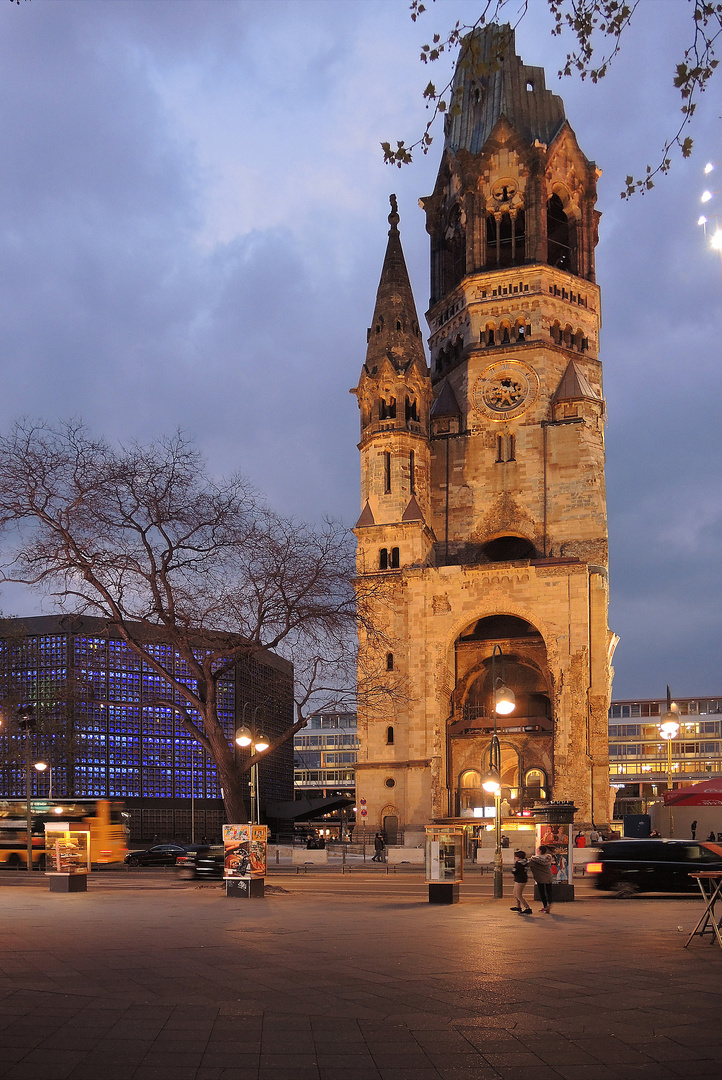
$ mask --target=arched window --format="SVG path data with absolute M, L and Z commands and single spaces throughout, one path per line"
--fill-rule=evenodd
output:
M 399 548 L 394 546 L 391 550 L 391 554 L 389 568 L 394 569 L 399 568 Z
M 547 780 L 544 771 L 538 768 L 527 769 L 525 776 L 525 801 L 542 800 L 547 799 Z
M 443 288 L 443 294 L 452 290 L 462 279 L 466 272 L 466 240 L 462 220 L 461 210 L 458 204 L 455 204 L 450 212 L 446 229 L 444 233 L 442 254 Z
M 481 787 L 481 773 L 473 769 L 466 769 L 459 777 L 456 798 L 458 808 L 457 812 L 466 816 L 472 814 L 475 808 L 484 805 L 484 793 Z
M 547 261 L 549 265 L 565 270 L 573 271 L 570 226 L 560 197 L 555 192 L 547 203 Z
M 388 567 L 388 550 L 385 548 L 381 548 L 379 554 L 379 570 L 386 570 Z
M 387 726 L 387 745 L 394 745 L 394 730 L 393 726 Z
M 509 535 L 496 538 L 486 543 L 482 548 L 483 554 L 489 562 L 498 562 L 515 561 L 538 558 L 538 554 L 533 544 L 528 539 L 513 535 Z M 510 456 L 505 460 L 514 460 Z
M 525 258 L 525 214 L 523 208 L 513 213 L 508 212 L 487 215 L 487 251 L 486 264 L 487 268 L 524 264 Z
M 406 400 L 406 421 L 411 420 L 415 422 L 419 422 L 418 408 L 417 399 L 411 399 L 407 397 Z
M 379 402 L 379 420 L 396 419 L 396 400 L 393 396 L 387 399 L 381 398 Z
M 496 463 L 501 463 L 515 461 L 515 436 L 512 434 L 501 434 L 497 436 L 497 452 Z
M 389 652 L 386 658 L 386 668 L 388 672 L 394 670 L 394 657 L 393 653 Z

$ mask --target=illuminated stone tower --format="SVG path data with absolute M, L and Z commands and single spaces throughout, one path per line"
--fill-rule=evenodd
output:
M 599 358 L 600 299 L 593 268 L 599 214 L 595 209 L 597 169 L 581 152 L 558 97 L 545 88 L 543 69 L 525 66 L 515 54 L 513 32 L 507 27 L 488 27 L 473 38 L 488 75 L 456 74 L 462 111 L 447 120 L 445 147 L 434 192 L 422 201 L 431 242 L 430 370 L 426 367 L 392 201 L 391 230 L 358 395 L 361 412 L 362 512 L 356 527 L 360 575 L 383 575 L 389 592 L 377 615 L 391 641 L 386 657 L 374 657 L 361 639 L 361 666 L 385 664 L 406 688 L 392 706 L 373 710 L 360 703 L 357 799 L 365 799 L 367 829 L 403 830 L 407 843 L 416 843 L 424 825 L 435 819 L 466 818 L 493 799 L 481 790 L 493 725 L 490 702 L 492 652 L 500 645 L 506 683 L 516 692 L 516 712 L 499 720 L 504 808 L 511 818 L 540 798 L 575 799 L 578 823 L 605 823 L 609 816 L 607 723 L 614 638 L 607 626 L 608 594 L 602 376 Z

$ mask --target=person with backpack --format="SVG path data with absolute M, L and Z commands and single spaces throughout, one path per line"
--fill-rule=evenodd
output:
M 514 862 L 512 871 L 514 883 L 513 893 L 516 904 L 510 910 L 525 914 L 532 914 L 532 909 L 524 899 L 523 894 L 524 888 L 528 880 L 528 872 L 527 874 L 528 863 L 524 850 L 515 850 L 514 855 Z

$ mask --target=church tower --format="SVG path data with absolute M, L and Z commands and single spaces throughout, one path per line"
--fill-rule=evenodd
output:
M 538 799 L 574 799 L 578 824 L 606 824 L 609 814 L 607 723 L 614 638 L 607 626 L 608 593 L 602 375 L 599 357 L 600 299 L 593 268 L 599 214 L 595 207 L 598 170 L 581 152 L 559 98 L 546 89 L 543 70 L 521 63 L 510 27 L 491 26 L 476 32 L 469 43 L 480 63 L 459 65 L 455 80 L 461 111 L 447 118 L 444 152 L 434 192 L 421 201 L 431 242 L 430 371 L 426 365 L 392 203 L 389 238 L 358 396 L 361 413 L 362 511 L 357 527 L 360 578 L 380 575 L 387 592 L 376 613 L 389 641 L 385 663 L 399 681 L 399 693 L 383 708 L 360 705 L 357 793 L 368 830 L 402 831 L 407 843 L 418 843 L 424 825 L 440 819 L 468 820 L 494 801 L 480 787 L 490 759 L 492 668 L 516 694 L 516 711 L 496 721 L 502 750 L 502 808 L 509 824 Z M 360 668 L 383 663 L 362 637 Z

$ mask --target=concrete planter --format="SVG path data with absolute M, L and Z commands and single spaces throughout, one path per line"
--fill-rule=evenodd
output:
M 292 865 L 297 866 L 306 864 L 323 865 L 328 865 L 328 853 L 327 849 L 316 849 L 292 848 Z

